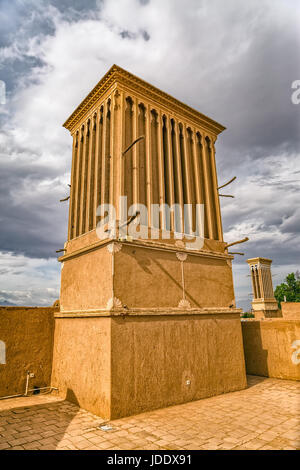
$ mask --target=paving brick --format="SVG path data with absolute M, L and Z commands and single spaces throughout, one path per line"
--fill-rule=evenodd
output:
M 8 443 L 12 446 L 14 446 L 21 445 L 27 443 L 27 438 L 25 437 L 21 438 L 13 439 Z
M 83 439 L 85 440 L 83 440 L 79 442 L 75 443 L 75 447 L 80 450 L 83 450 L 89 447 L 90 445 L 91 447 L 91 443 L 87 440 Z
M 300 443 L 298 427 L 299 423 L 299 404 L 300 384 L 296 382 L 255 377 L 249 377 L 250 387 L 244 390 L 141 414 L 137 416 L 110 421 L 113 431 L 105 432 L 96 427 L 104 423 L 102 419 L 52 395 L 38 396 L 5 400 L 0 403 L 0 449 L 10 449 L 73 450 L 78 449 L 99 450 L 103 449 L 122 450 L 146 449 L 150 450 L 163 449 L 169 450 L 176 449 L 228 449 L 256 449 L 267 450 L 280 449 L 284 450 L 299 449 Z
M 9 443 L 8 442 L 4 442 L 0 444 L 0 450 L 3 450 L 8 448 L 11 447 Z

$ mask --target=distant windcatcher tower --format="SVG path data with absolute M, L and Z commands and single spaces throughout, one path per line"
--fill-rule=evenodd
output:
M 119 67 L 114 65 L 77 108 L 64 124 L 72 135 L 73 143 L 68 239 L 65 244 L 62 262 L 60 310 L 56 317 L 53 382 L 64 396 L 70 390 L 83 407 L 109 419 L 243 388 L 246 384 L 239 309 L 235 305 L 231 263 L 232 258 L 223 239 L 215 158 L 215 142 L 223 126 Z M 115 208 L 105 224 L 105 204 Z M 119 203 L 127 196 L 127 208 Z
M 248 259 L 247 262 L 250 268 L 253 292 L 253 296 L 252 307 L 256 318 L 258 319 L 266 317 L 275 317 L 280 315 L 277 302 L 274 296 L 271 269 L 272 260 L 265 258 L 258 257 L 256 258 Z

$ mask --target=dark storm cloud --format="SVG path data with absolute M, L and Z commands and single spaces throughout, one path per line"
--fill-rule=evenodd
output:
M 15 162 L 0 165 L 0 197 L 1 203 L 0 222 L 1 226 L 0 235 L 0 243 L 1 251 L 11 252 L 15 254 L 24 254 L 29 257 L 38 258 L 47 258 L 56 256 L 55 251 L 62 248 L 66 237 L 65 228 L 65 222 L 67 215 L 67 206 L 58 202 L 68 191 L 67 186 L 55 179 L 57 175 L 53 168 L 34 165 L 19 164 Z M 53 181 L 46 186 L 39 189 L 39 183 L 46 179 Z M 26 196 L 24 199 L 17 196 L 21 189 Z
M 120 32 L 120 36 L 124 39 L 129 39 L 133 40 L 138 38 L 140 35 L 145 41 L 149 41 L 150 37 L 149 33 L 147 31 L 143 30 L 138 33 L 131 32 L 126 30 Z
M 149 41 L 150 39 L 150 35 L 146 30 L 142 30 L 141 33 L 143 37 L 143 38 L 145 41 Z
M 0 4 L 0 47 L 9 47 L 14 41 L 17 34 L 24 42 L 24 46 L 31 38 L 38 37 L 41 39 L 47 35 L 51 36 L 55 34 L 56 29 L 50 9 L 47 14 L 43 14 L 44 7 L 52 6 L 59 11 L 63 19 L 70 22 L 80 20 L 94 11 L 101 2 L 94 0 L 28 0 L 25 2 L 22 0 L 10 1 L 12 0 L 2 0 Z M 26 54 L 21 54 L 21 57 L 17 57 L 13 60 L 4 61 L 0 66 L 0 79 L 6 82 L 7 93 L 11 92 L 17 85 L 21 75 L 26 75 L 35 67 L 39 67 L 43 65 L 42 61 L 38 58 Z
M 99 0 L 51 0 L 51 4 L 56 7 L 59 11 L 65 15 L 67 19 L 73 20 L 74 19 L 72 15 L 75 15 L 76 18 L 78 18 L 78 14 L 80 15 L 89 13 L 91 11 L 95 10 L 100 3 Z
M 26 34 L 31 37 L 38 34 L 54 34 L 55 29 L 50 18 L 46 18 L 38 14 L 37 13 L 42 5 L 43 1 L 38 1 L 40 2 L 30 0 L 25 2 L 21 0 L 12 1 L 10 0 L 2 0 L 0 4 L 0 19 L 1 23 L 0 36 L 0 47 L 9 46 L 14 39 L 16 33 L 20 31 L 20 29 L 24 29 L 24 39 Z
M 44 64 L 41 60 L 34 57 L 28 57 L 17 58 L 12 61 L 7 62 L 2 68 L 0 65 L 0 79 L 5 82 L 6 88 L 6 96 L 8 100 L 12 96 L 14 89 L 18 87 L 20 76 L 24 77 L 31 72 L 34 67 L 40 67 Z M 0 124 L 3 118 L 0 114 Z
M 1 25 L 0 32 L 0 48 L 8 47 L 13 44 L 17 34 L 25 46 L 30 38 L 37 36 L 43 36 L 52 35 L 56 32 L 51 18 L 40 14 L 41 2 L 30 1 L 26 2 L 19 0 L 15 2 L 8 0 L 3 0 L 0 5 L 0 21 Z M 32 68 L 42 65 L 41 60 L 35 57 L 22 54 L 20 50 L 20 56 L 9 60 L 3 60 L 0 66 L 0 79 L 5 81 L 7 92 L 10 93 L 17 86 L 20 76 L 30 72 Z
M 223 224 L 225 231 L 229 233 L 239 226 L 245 225 L 244 233 L 240 236 L 249 236 L 250 241 L 244 245 L 242 251 L 245 251 L 246 257 L 263 256 L 273 259 L 280 264 L 291 264 L 299 259 L 300 225 L 300 215 L 297 201 L 299 197 L 300 185 L 298 181 L 275 181 L 266 183 L 267 178 L 257 178 L 257 182 L 249 178 L 245 184 L 242 180 L 241 185 L 236 185 L 236 189 L 231 191 L 237 198 L 227 205 L 223 201 Z M 272 198 L 270 201 L 270 196 L 269 191 L 271 191 Z M 253 184 L 253 191 L 250 190 Z
M 288 217 L 288 218 L 284 220 L 280 226 L 280 230 L 284 233 L 300 233 L 300 211 L 299 209 L 295 211 Z M 299 255 L 299 250 L 297 246 L 296 249 L 297 247 L 298 257 Z
M 290 152 L 299 152 L 299 108 L 291 103 L 291 84 L 300 74 L 299 60 L 296 60 L 300 45 L 297 33 L 292 26 L 290 30 L 258 31 L 255 38 L 249 50 L 231 70 L 226 82 L 220 80 L 220 91 L 212 94 L 211 99 L 216 98 L 214 107 L 219 118 L 230 130 L 222 135 L 222 148 L 229 156 L 231 163 L 237 163 L 248 155 L 253 159 L 260 159 L 270 154 L 278 154 L 283 151 Z
M 282 241 L 276 237 L 276 234 L 270 234 L 270 236 L 266 235 L 263 240 L 251 240 L 244 246 L 234 250 L 239 251 L 245 251 L 247 255 L 245 259 L 253 258 L 258 256 L 258 254 L 263 257 L 271 259 L 278 265 L 292 265 L 300 261 L 299 256 L 298 240 L 291 234 L 288 240 Z M 241 259 L 237 257 L 236 263 L 241 263 Z M 261 226 L 263 230 L 269 227 Z M 232 251 L 234 251 L 233 247 Z
M 41 15 L 42 11 L 45 7 L 52 6 L 56 8 L 64 17 L 64 19 L 71 21 L 78 19 L 94 11 L 102 3 L 98 0 L 25 0 L 1 0 L 0 7 L 0 20 L 1 24 L 0 35 L 0 47 L 8 46 L 13 40 L 15 35 L 20 29 L 24 28 L 24 36 L 26 33 L 31 37 L 40 34 L 46 35 L 55 33 L 55 27 L 53 23 L 53 19 L 50 14 L 46 16 Z

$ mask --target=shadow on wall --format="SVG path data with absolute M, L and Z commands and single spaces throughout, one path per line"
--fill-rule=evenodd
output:
M 246 368 L 246 373 L 252 375 L 257 375 L 267 377 L 269 377 L 268 358 L 268 350 L 263 348 L 262 334 L 260 326 L 256 324 L 260 322 L 246 321 L 242 321 L 243 342 Z
M 267 377 L 258 376 L 254 375 L 247 375 L 247 388 L 250 388 L 255 386 L 258 385 L 268 379 L 267 378 Z
M 68 388 L 67 391 L 66 395 L 65 400 L 74 404 L 78 406 L 80 406 L 79 402 L 76 395 L 72 389 Z

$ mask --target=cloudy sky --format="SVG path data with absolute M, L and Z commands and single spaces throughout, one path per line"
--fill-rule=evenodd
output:
M 283 280 L 286 274 L 300 268 L 299 252 L 300 240 L 300 207 L 299 200 L 300 178 L 299 120 L 300 106 L 291 102 L 291 83 L 300 78 L 299 54 L 300 10 L 297 0 L 89 0 L 0 0 L 0 79 L 6 83 L 6 104 L 0 104 L 0 305 L 50 305 L 59 297 L 60 270 L 55 251 L 64 245 L 67 226 L 67 204 L 59 204 L 59 199 L 67 195 L 71 160 L 71 136 L 60 126 L 113 63 L 117 64 L 169 93 L 225 125 L 227 129 L 219 138 L 217 145 L 217 165 L 220 184 L 237 175 L 237 180 L 225 191 L 235 195 L 235 199 L 221 199 L 225 240 L 229 242 L 249 235 L 250 241 L 243 246 L 245 257 L 237 257 L 234 262 L 235 291 L 239 307 L 249 308 L 251 287 L 246 258 L 261 256 L 273 259 L 273 281 L 275 285 Z

